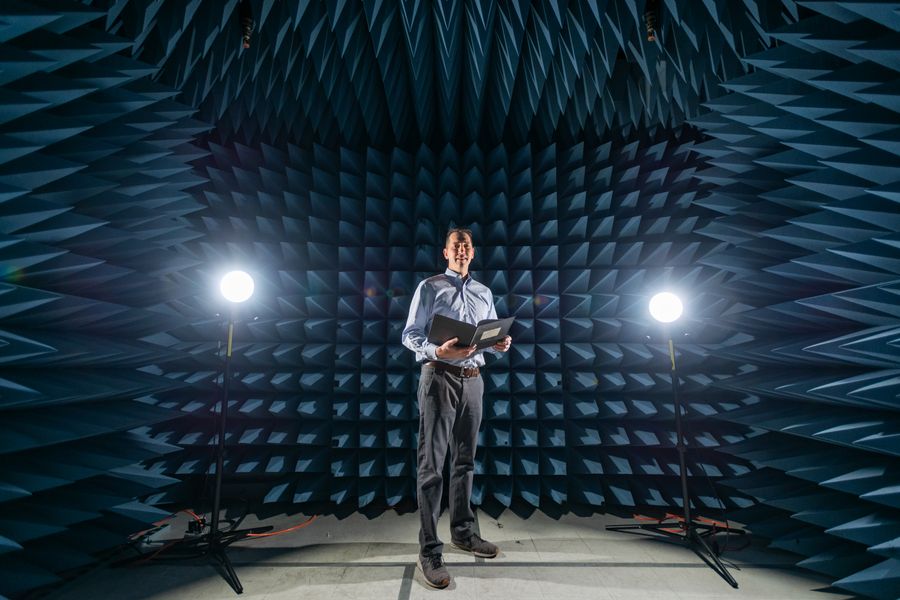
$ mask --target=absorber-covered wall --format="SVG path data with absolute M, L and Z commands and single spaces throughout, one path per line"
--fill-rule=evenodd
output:
M 741 394 L 707 390 L 711 382 L 739 373 L 740 363 L 718 358 L 714 349 L 734 343 L 734 335 L 716 322 L 741 303 L 718 293 L 723 271 L 698 264 L 727 244 L 696 235 L 716 213 L 692 204 L 698 195 L 691 129 L 676 134 L 643 132 L 596 147 L 420 149 L 414 153 L 289 148 L 285 151 L 211 145 L 214 162 L 205 171 L 213 185 L 203 194 L 208 208 L 190 219 L 207 235 L 185 245 L 201 265 L 220 264 L 225 253 L 257 274 L 262 283 L 238 330 L 228 472 L 241 495 L 256 503 L 330 502 L 385 506 L 413 499 L 418 412 L 415 397 L 418 368 L 399 340 L 416 283 L 447 267 L 441 256 L 446 229 L 454 223 L 472 227 L 476 245 L 475 276 L 493 289 L 499 314 L 517 316 L 510 355 L 487 366 L 484 418 L 477 464 L 475 502 L 494 500 L 508 507 L 514 500 L 556 511 L 564 504 L 673 507 L 680 502 L 668 359 L 645 304 L 649 289 L 680 288 L 692 310 L 678 343 L 686 379 L 684 393 L 691 406 L 692 475 L 698 475 L 697 506 L 719 507 L 709 480 L 745 473 L 747 465 L 712 450 L 744 438 L 745 429 L 709 418 L 742 406 Z M 195 436 L 210 406 L 175 392 L 171 402 L 201 418 L 168 423 L 158 435 L 189 447 L 186 452 L 159 465 L 166 473 L 203 475 L 209 466 L 212 429 Z M 198 355 L 190 368 L 179 362 L 174 377 L 189 382 L 215 361 L 216 346 L 200 342 L 216 338 L 218 323 L 172 331 L 178 351 Z M 729 508 L 751 502 L 739 495 L 721 499 Z
M 195 263 L 178 245 L 199 235 L 183 217 L 203 208 L 190 192 L 204 180 L 193 174 L 189 163 L 203 153 L 190 143 L 206 126 L 191 119 L 194 109 L 174 101 L 177 91 L 148 80 L 153 68 L 118 54 L 128 43 L 86 25 L 100 15 L 73 3 L 70 11 L 48 11 L 32 5 L 3 2 L 0 20 L 0 297 L 0 595 L 12 595 L 59 580 L 55 573 L 90 565 L 99 554 L 126 541 L 127 536 L 169 513 L 139 501 L 144 496 L 178 480 L 140 464 L 179 449 L 149 436 L 150 427 L 178 414 L 153 405 L 157 394 L 187 389 L 183 383 L 163 376 L 157 367 L 180 359 L 177 351 L 159 345 L 157 337 L 185 322 L 164 305 L 196 291 L 174 285 L 172 276 Z
M 897 3 L 812 3 L 817 14 L 774 33 L 778 47 L 746 57 L 755 72 L 725 83 L 731 93 L 708 104 L 712 110 L 694 122 L 713 138 L 696 148 L 714 165 L 698 173 L 699 179 L 717 188 L 702 204 L 723 215 L 697 233 L 729 244 L 726 250 L 699 261 L 730 274 L 723 290 L 742 298 L 748 309 L 722 320 L 721 325 L 753 337 L 724 351 L 724 356 L 752 365 L 752 369 L 715 386 L 759 401 L 751 407 L 723 415 L 727 421 L 745 424 L 766 433 L 726 451 L 754 462 L 759 470 L 731 484 L 763 501 L 746 516 L 753 530 L 773 537 L 773 545 L 803 555 L 801 565 L 837 578 L 838 587 L 879 598 L 895 598 L 900 592 L 900 562 L 896 559 L 900 532 L 900 472 L 896 466 L 900 452 L 900 234 L 900 98 L 897 94 L 900 16 Z
M 258 294 L 238 325 L 237 378 L 229 437 L 228 490 L 260 510 L 296 509 L 308 502 L 372 511 L 413 498 L 415 369 L 398 339 L 410 292 L 418 280 L 439 270 L 442 235 L 449 224 L 470 225 L 476 232 L 478 276 L 495 290 L 499 312 L 518 316 L 513 352 L 490 367 L 475 501 L 558 512 L 576 503 L 595 508 L 678 505 L 666 356 L 645 311 L 647 295 L 662 283 L 677 285 L 689 302 L 685 325 L 676 332 L 689 416 L 694 503 L 707 510 L 720 505 L 849 590 L 878 597 L 897 597 L 897 243 L 897 2 L 716 0 L 656 3 L 657 41 L 647 42 L 644 0 L 581 2 L 249 2 L 256 23 L 249 50 L 240 50 L 239 0 L 4 1 L 0 13 L 0 309 L 0 594 L 13 595 L 54 581 L 163 515 L 197 499 L 211 459 L 211 410 L 220 388 L 223 305 L 215 299 L 215 277 L 232 261 L 245 261 L 258 280 Z

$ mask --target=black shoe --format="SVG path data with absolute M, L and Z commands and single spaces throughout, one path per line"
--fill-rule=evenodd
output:
M 485 558 L 495 558 L 499 552 L 499 547 L 496 545 L 483 539 L 478 534 L 472 534 L 467 540 L 452 540 L 451 543 L 454 547 L 464 551 L 473 553 L 475 556 Z
M 420 555 L 418 559 L 417 563 L 424 576 L 425 582 L 432 587 L 439 589 L 446 588 L 450 583 L 451 579 L 449 573 L 444 565 L 442 555 L 436 554 L 437 555 L 424 556 Z

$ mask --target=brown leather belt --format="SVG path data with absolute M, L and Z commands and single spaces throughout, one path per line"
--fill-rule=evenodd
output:
M 480 369 L 477 367 L 470 368 L 466 367 L 452 365 L 438 361 L 432 361 L 425 363 L 425 366 L 433 367 L 434 369 L 451 373 L 459 377 L 466 378 L 477 377 L 480 373 Z

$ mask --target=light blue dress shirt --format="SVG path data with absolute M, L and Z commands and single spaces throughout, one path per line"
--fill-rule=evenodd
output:
M 428 341 L 428 334 L 433 316 L 439 314 L 464 322 L 474 324 L 481 320 L 497 318 L 492 293 L 488 287 L 476 281 L 469 275 L 465 280 L 456 272 L 448 268 L 444 274 L 434 276 L 424 280 L 419 284 L 413 296 L 406 325 L 402 333 L 402 343 L 408 348 L 416 353 L 416 361 L 421 362 L 434 360 L 467 367 L 483 366 L 485 362 L 482 349 L 477 351 L 466 359 L 438 359 L 435 353 L 437 345 Z M 489 348 L 485 350 L 495 352 Z

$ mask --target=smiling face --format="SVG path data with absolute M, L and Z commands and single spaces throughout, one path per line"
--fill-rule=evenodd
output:
M 462 275 L 467 275 L 470 265 L 475 253 L 470 234 L 459 232 L 454 232 L 448 236 L 445 247 L 443 251 L 444 258 L 448 261 L 448 267 Z

